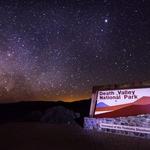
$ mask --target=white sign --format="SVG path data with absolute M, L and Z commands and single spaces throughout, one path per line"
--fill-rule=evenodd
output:
M 97 103 L 102 102 L 108 106 L 112 106 L 124 104 L 131 103 L 136 101 L 141 98 L 146 96 L 150 97 L 150 88 L 142 88 L 138 89 L 130 89 L 116 90 L 100 91 L 98 91 Z
M 150 109 L 149 112 L 148 111 L 149 106 L 150 108 L 150 88 L 139 88 L 135 89 L 124 89 L 112 90 L 98 91 L 97 98 L 96 108 L 95 111 L 95 115 L 99 115 L 99 117 L 107 117 L 119 116 L 119 115 L 124 116 L 125 113 L 125 116 L 130 116 L 135 114 L 148 113 L 150 113 Z M 103 116 L 99 114 L 106 114 L 107 112 L 107 115 Z M 133 110 L 132 113 L 130 107 L 131 107 L 131 105 Z M 113 112 L 112 116 L 109 114 L 112 112 Z M 142 106 L 142 108 L 138 107 L 136 106 Z M 131 111 L 126 112 L 126 110 L 130 110 Z M 118 109 L 119 111 L 119 112 L 117 111 Z
M 125 131 L 134 132 L 143 133 L 150 134 L 150 128 L 144 128 L 146 127 L 142 128 L 144 127 L 131 126 L 119 125 L 114 124 L 100 123 L 100 128 L 105 129 L 112 129 Z

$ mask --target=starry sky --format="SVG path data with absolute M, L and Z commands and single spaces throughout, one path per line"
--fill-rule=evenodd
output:
M 0 3 L 0 102 L 12 102 L 26 100 L 41 100 L 45 101 L 54 100 L 72 101 L 79 100 L 91 97 L 91 93 L 93 85 L 98 85 L 120 83 L 138 81 L 150 81 L 150 1 L 148 0 L 62 0 L 5 0 L 1 0 Z

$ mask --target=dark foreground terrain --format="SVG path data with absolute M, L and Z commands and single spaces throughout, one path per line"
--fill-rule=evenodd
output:
M 149 150 L 150 148 L 150 140 L 141 139 L 137 138 L 121 136 L 120 135 L 116 135 L 101 133 L 94 132 L 90 131 L 86 131 L 78 125 L 76 126 L 60 125 L 44 123 L 28 123 L 23 122 L 21 123 L 1 123 L 0 126 L 0 150 L 63 150 L 61 149 L 68 150 L 108 150 L 106 149 L 115 150 L 119 149 L 122 150 L 142 150 L 146 149 Z

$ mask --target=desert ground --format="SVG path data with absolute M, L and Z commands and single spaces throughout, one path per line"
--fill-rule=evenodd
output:
M 25 123 L 21 123 L 17 122 L 19 123 L 6 123 L 0 124 L 0 150 L 58 150 L 62 149 L 67 150 L 86 150 L 108 150 L 106 149 L 115 150 L 119 149 L 124 150 L 142 150 L 146 149 L 149 150 L 150 148 L 150 140 L 143 139 L 123 136 L 104 133 L 98 133 L 95 131 L 88 131 L 79 126 L 61 125 L 52 124 L 46 123 L 31 123 L 27 122 Z

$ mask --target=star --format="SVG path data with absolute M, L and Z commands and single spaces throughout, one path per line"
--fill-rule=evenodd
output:
M 66 101 L 79 100 L 82 98 L 90 98 L 92 87 L 95 85 L 109 84 L 129 82 L 135 80 L 139 81 L 150 80 L 150 71 L 146 68 L 150 68 L 150 37 L 149 30 L 150 19 L 147 10 L 149 10 L 150 1 L 139 1 L 138 3 L 134 1 L 122 3 L 120 0 L 114 2 L 107 0 L 101 1 L 89 0 L 81 2 L 82 1 L 70 1 L 66 3 L 65 0 L 59 1 L 50 1 L 46 0 L 39 3 L 39 1 L 28 3 L 24 1 L 15 0 L 15 4 L 6 0 L 1 2 L 0 13 L 0 87 L 1 91 L 7 92 L 7 98 L 0 91 L 0 102 L 6 100 L 13 101 L 30 100 L 50 100 L 57 99 Z M 39 5 L 41 6 L 39 10 Z
M 108 23 L 108 19 L 105 19 L 104 22 L 107 23 Z

